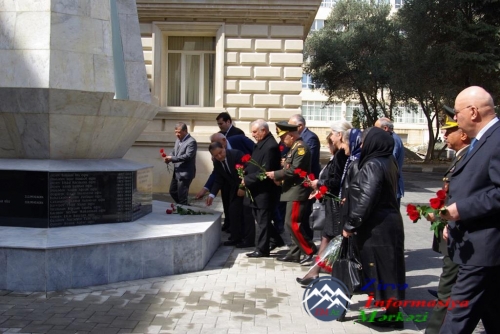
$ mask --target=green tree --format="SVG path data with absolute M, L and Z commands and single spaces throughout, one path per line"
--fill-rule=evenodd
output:
M 500 6 L 490 1 L 450 0 L 408 0 L 396 15 L 395 22 L 400 32 L 400 51 L 396 57 L 399 57 L 391 77 L 390 85 L 396 98 L 408 103 L 415 102 L 421 107 L 427 120 L 429 135 L 428 148 L 426 160 L 432 159 L 435 141 L 439 133 L 433 129 L 439 129 L 438 115 L 443 103 L 452 104 L 458 92 L 470 85 L 479 85 L 490 91 L 493 95 L 498 94 L 499 82 L 498 84 L 500 45 L 498 25 L 499 21 L 498 15 L 492 15 L 491 10 L 500 13 Z
M 313 34 L 306 40 L 305 48 L 305 72 L 311 75 L 311 79 L 328 97 L 327 105 L 338 99 L 349 100 L 355 98 L 359 99 L 362 109 L 354 116 L 361 125 L 372 126 L 379 117 L 383 115 L 392 119 L 393 114 L 394 102 L 391 89 L 388 85 L 390 77 L 390 64 L 387 60 L 393 52 L 390 48 L 392 44 L 391 38 L 394 34 L 394 27 L 389 19 L 390 5 L 376 5 L 374 1 L 356 0 L 341 0 L 337 2 L 323 28 Z

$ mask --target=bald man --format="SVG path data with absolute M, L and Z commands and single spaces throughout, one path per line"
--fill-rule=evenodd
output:
M 498 281 L 500 274 L 500 124 L 495 113 L 493 100 L 490 94 L 481 87 L 472 86 L 459 93 L 455 101 L 455 119 L 464 133 L 472 139 L 466 154 L 457 164 L 449 179 L 449 198 L 446 213 L 441 216 L 449 222 L 443 233 L 445 238 L 448 238 L 448 250 L 451 260 L 459 266 L 457 280 L 452 289 L 451 301 L 468 301 L 468 307 L 457 307 L 448 310 L 440 333 L 472 333 L 481 318 L 487 333 L 500 333 L 500 323 L 497 319 L 497 298 L 500 294 L 500 285 Z

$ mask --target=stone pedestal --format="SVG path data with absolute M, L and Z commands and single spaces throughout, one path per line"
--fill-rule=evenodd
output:
M 0 182 L 3 186 L 0 190 L 0 226 L 36 227 L 40 228 L 85 225 L 134 221 L 152 211 L 152 167 L 122 159 L 80 160 L 42 160 L 20 159 L 2 159 L 0 163 Z

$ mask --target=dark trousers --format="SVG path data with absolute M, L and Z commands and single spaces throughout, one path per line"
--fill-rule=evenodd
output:
M 257 223 L 256 244 L 256 249 L 265 254 L 269 253 L 270 246 L 270 242 L 277 244 L 284 244 L 283 240 L 280 235 L 278 231 L 272 223 L 272 219 L 274 210 L 273 208 L 264 209 L 252 208 L 253 217 Z
M 442 272 L 440 276 L 438 288 L 438 301 L 446 302 L 451 296 L 452 287 L 455 283 L 457 279 L 457 275 L 459 266 L 452 261 L 448 255 L 445 255 L 443 258 Z M 437 304 L 433 309 L 426 328 L 425 333 L 428 334 L 438 334 L 440 330 L 449 307 Z
M 231 223 L 229 227 L 229 231 L 233 240 L 237 242 L 240 241 L 246 244 L 254 245 L 255 241 L 255 223 L 253 217 L 251 208 L 243 205 L 243 197 L 234 196 L 229 202 L 228 212 L 230 217 Z
M 287 202 L 285 223 L 291 235 L 291 237 L 294 244 L 290 249 L 287 255 L 289 257 L 293 257 L 299 260 L 301 252 L 308 255 L 316 253 L 317 249 L 312 240 L 307 233 L 304 227 L 305 225 L 309 226 L 309 216 L 306 216 L 308 201 L 293 201 Z
M 457 280 L 452 289 L 451 301 L 468 301 L 467 307 L 457 307 L 448 310 L 442 327 L 439 333 L 446 334 L 454 333 L 452 334 L 472 333 L 480 320 L 482 320 L 486 333 L 500 333 L 500 323 L 497 317 L 497 299 L 500 294 L 500 286 L 498 282 L 500 275 L 500 266 L 488 267 L 482 267 L 466 265 L 459 265 Z
M 174 175 L 171 182 L 169 192 L 174 201 L 178 204 L 184 205 L 188 205 L 188 199 L 189 187 L 192 181 L 192 179 L 176 179 L 174 173 Z
M 224 215 L 224 219 L 223 228 L 228 228 L 231 232 L 230 228 L 231 216 L 230 211 L 229 209 L 231 205 L 230 200 L 230 189 L 226 189 L 222 188 L 220 192 L 221 194 L 221 198 L 223 206 Z

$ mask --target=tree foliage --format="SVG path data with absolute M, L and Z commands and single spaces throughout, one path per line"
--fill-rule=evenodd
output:
M 500 1 L 488 0 L 407 0 L 397 14 L 389 16 L 390 7 L 363 0 L 339 0 L 333 10 L 323 29 L 315 33 L 306 41 L 305 50 L 306 62 L 305 71 L 310 74 L 313 82 L 322 88 L 330 104 L 339 99 L 345 100 L 358 99 L 363 108 L 356 118 L 362 126 L 371 126 L 377 118 L 383 115 L 392 119 L 397 110 L 396 105 L 401 104 L 409 106 L 415 110 L 420 107 L 425 115 L 429 132 L 429 146 L 427 160 L 431 158 L 439 124 L 437 116 L 443 104 L 453 105 L 455 96 L 463 89 L 472 85 L 482 86 L 497 98 L 500 92 Z

